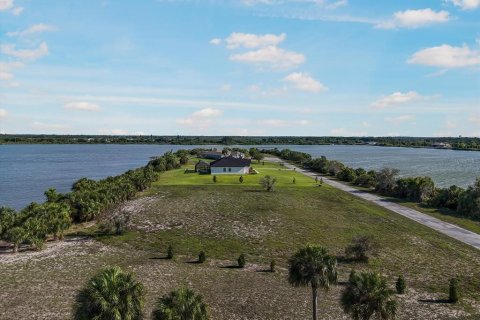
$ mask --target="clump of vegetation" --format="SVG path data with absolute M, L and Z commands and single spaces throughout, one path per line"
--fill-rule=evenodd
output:
M 104 270 L 92 278 L 83 289 L 78 292 L 74 308 L 74 320 L 97 319 L 126 319 L 139 320 L 143 318 L 143 310 L 145 291 L 143 285 L 135 280 L 132 274 L 123 272 L 120 267 L 112 267 Z
M 385 320 L 394 319 L 397 311 L 397 304 L 392 290 L 389 289 L 386 279 L 376 273 L 368 272 L 363 272 L 359 274 L 353 274 L 341 296 L 341 302 L 344 312 L 350 314 L 353 319 L 361 319 L 368 320 L 375 316 Z
M 269 175 L 265 175 L 260 181 L 260 185 L 267 191 L 270 192 L 274 190 L 274 186 L 277 180 L 276 178 Z
M 271 260 L 270 265 L 270 272 L 272 272 L 272 273 L 276 271 L 276 262 L 275 260 Z
M 240 176 L 239 178 L 239 182 L 242 183 L 244 182 L 244 180 L 243 176 Z
M 289 260 L 289 271 L 288 282 L 294 286 L 306 286 L 310 285 L 312 289 L 313 313 L 313 319 L 317 320 L 317 290 L 320 288 L 327 291 L 331 283 L 335 284 L 337 281 L 337 260 L 332 256 L 330 256 L 325 248 L 318 246 L 309 245 L 297 251 Z
M 452 303 L 456 303 L 458 302 L 460 298 L 459 285 L 458 280 L 455 278 L 451 278 L 449 284 L 449 301 Z
M 152 314 L 152 320 L 166 320 L 183 319 L 187 320 L 191 319 L 200 320 L 206 320 L 210 319 L 209 309 L 202 296 L 187 288 L 181 288 L 162 297 L 158 300 L 155 308 Z
M 296 179 L 297 178 L 293 177 L 292 182 L 294 184 L 296 184 Z
M 246 264 L 246 258 L 244 254 L 242 254 L 238 257 L 237 261 L 239 269 L 240 268 L 244 268 Z
M 396 283 L 396 290 L 398 294 L 404 294 L 406 289 L 406 282 L 405 278 L 401 275 L 400 275 L 397 280 Z
M 368 262 L 370 255 L 375 253 L 377 249 L 377 245 L 375 240 L 373 236 L 365 235 L 360 236 L 353 237 L 351 244 L 346 247 L 345 252 L 346 257 L 357 261 Z
M 108 214 L 104 215 L 100 222 L 100 229 L 103 233 L 107 234 L 111 234 L 120 235 L 130 228 L 131 220 L 131 212 L 121 211 L 114 214 Z
M 217 183 L 217 176 L 215 175 L 214 174 L 212 179 L 214 183 Z
M 174 255 L 174 250 L 172 245 L 169 245 L 167 251 L 167 259 L 173 259 Z
M 201 251 L 199 254 L 198 258 L 198 262 L 200 263 L 204 263 L 206 260 L 206 255 L 204 251 Z

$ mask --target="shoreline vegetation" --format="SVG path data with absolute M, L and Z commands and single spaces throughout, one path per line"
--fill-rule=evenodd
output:
M 4 134 L 0 136 L 0 145 L 5 144 L 150 144 L 173 145 L 290 145 L 363 145 L 393 147 L 426 148 L 454 150 L 476 151 L 480 151 L 480 138 L 468 137 L 338 137 L 320 136 L 316 137 L 302 136 L 156 136 L 152 135 L 136 136 L 116 136 L 94 135 L 45 135 L 23 134 Z
M 447 210 L 454 212 L 457 216 L 470 219 L 476 221 L 480 221 L 480 177 L 477 177 L 475 182 L 470 186 L 464 189 L 455 185 L 445 188 L 437 188 L 430 177 L 425 176 L 398 178 L 399 170 L 394 168 L 384 168 L 378 171 L 371 170 L 367 172 L 364 168 L 353 168 L 349 167 L 337 160 L 329 160 L 324 156 L 318 158 L 314 158 L 309 154 L 287 149 L 281 150 L 276 149 L 270 150 L 261 150 L 262 153 L 274 155 L 284 160 L 292 162 L 312 171 L 325 175 L 334 177 L 339 180 L 352 185 L 372 191 L 384 196 L 388 196 L 396 199 L 408 201 L 431 208 Z

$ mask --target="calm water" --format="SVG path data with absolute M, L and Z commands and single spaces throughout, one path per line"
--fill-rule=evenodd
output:
M 151 156 L 160 155 L 168 151 L 186 148 L 193 148 L 198 146 L 144 145 L 0 145 L 0 204 L 20 209 L 32 201 L 42 202 L 44 199 L 43 192 L 52 186 L 61 192 L 69 191 L 72 183 L 82 177 L 97 179 L 120 174 L 130 169 L 145 165 Z M 377 169 L 387 166 L 400 169 L 402 175 L 430 175 L 439 186 L 448 186 L 454 184 L 461 186 L 467 186 L 480 176 L 480 152 L 470 152 L 446 150 L 395 148 L 368 146 L 275 146 L 280 149 L 286 148 L 309 153 L 316 157 L 323 155 L 330 159 L 335 159 L 353 167 L 362 167 L 366 169 Z M 258 146 L 259 148 L 273 146 Z

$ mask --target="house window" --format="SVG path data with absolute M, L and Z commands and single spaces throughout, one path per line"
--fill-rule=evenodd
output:
M 226 172 L 226 168 L 223 168 L 223 172 Z
M 231 168 L 228 168 L 228 171 L 231 172 Z

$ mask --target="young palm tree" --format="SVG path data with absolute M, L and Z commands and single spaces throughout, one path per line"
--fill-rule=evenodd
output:
M 351 314 L 353 320 L 366 320 L 371 319 L 374 315 L 383 320 L 394 319 L 396 312 L 396 302 L 394 298 L 394 292 L 388 288 L 386 280 L 377 273 L 368 272 L 364 272 L 359 274 L 355 274 L 349 278 L 349 283 L 341 296 L 341 301 L 344 311 Z
M 289 259 L 289 274 L 288 281 L 294 286 L 306 286 L 310 285 L 312 289 L 313 319 L 317 320 L 317 292 L 318 288 L 323 288 L 326 292 L 329 288 L 330 284 L 335 284 L 337 279 L 337 270 L 336 272 L 337 263 L 336 259 L 328 254 L 325 248 L 318 246 L 309 245 L 304 248 L 300 249 L 294 256 Z
M 169 294 L 162 297 L 158 300 L 156 307 L 152 314 L 152 320 L 210 320 L 208 308 L 204 301 L 202 296 L 187 288 L 182 288 L 171 292 Z
M 134 280 L 133 275 L 122 271 L 120 267 L 112 267 L 104 270 L 95 276 L 87 283 L 86 287 L 79 291 L 76 297 L 76 301 L 74 307 L 74 320 L 81 320 L 94 319 L 103 320 L 138 320 L 143 318 L 142 310 L 144 302 L 144 288 L 142 284 Z

